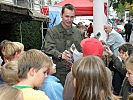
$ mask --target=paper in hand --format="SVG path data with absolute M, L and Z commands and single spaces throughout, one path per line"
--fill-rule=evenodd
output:
M 72 44 L 70 48 L 70 50 L 73 54 L 73 58 L 74 62 L 75 62 L 81 58 L 82 58 L 82 53 L 77 50 L 75 44 Z

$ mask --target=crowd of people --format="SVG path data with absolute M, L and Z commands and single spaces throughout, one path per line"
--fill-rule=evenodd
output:
M 133 44 L 125 42 L 122 36 L 113 29 L 110 24 L 106 24 L 103 26 L 106 33 L 107 33 L 107 37 L 106 41 L 102 41 L 98 40 L 101 33 L 93 37 L 89 37 L 93 32 L 93 26 L 91 22 L 88 28 L 80 22 L 76 27 L 72 26 L 73 21 L 75 17 L 75 9 L 73 5 L 69 4 L 65 4 L 62 8 L 61 15 L 62 20 L 60 24 L 48 29 L 46 34 L 45 41 L 44 50 L 30 49 L 26 51 L 24 49 L 24 44 L 17 42 L 7 40 L 3 40 L 0 45 L 1 54 L 0 79 L 0 100 L 62 100 L 133 100 Z M 89 33 L 88 34 L 88 38 L 84 36 L 85 32 Z M 74 53 L 81 55 L 76 55 L 76 61 Z

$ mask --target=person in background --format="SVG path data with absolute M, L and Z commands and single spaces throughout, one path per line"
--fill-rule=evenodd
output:
M 109 47 L 113 53 L 114 55 L 118 57 L 119 55 L 119 50 L 118 52 L 119 46 L 120 46 L 125 43 L 125 42 L 122 36 L 120 35 L 122 34 L 120 34 L 113 29 L 112 29 L 111 25 L 107 24 L 105 26 L 104 24 L 104 29 L 107 35 L 106 43 Z M 117 91 L 116 94 L 117 96 L 119 93 L 121 85 L 116 84 L 119 82 L 121 82 L 121 76 L 119 72 L 116 71 L 118 70 L 114 70 L 115 75 L 113 76 L 113 80 L 117 80 L 115 81 L 113 81 L 113 87 L 117 88 L 116 89 L 115 91 Z
M 88 35 L 89 39 L 90 37 L 93 32 L 93 26 L 91 22 L 90 24 L 87 31 Z
M 41 86 L 38 88 L 46 93 L 46 94 L 50 99 L 51 100 L 63 100 L 63 95 L 62 97 L 63 89 L 64 89 L 61 83 L 58 81 L 61 81 L 52 74 L 56 73 L 56 64 L 53 63 L 52 67 L 49 68 L 48 76 L 46 77 L 44 81 L 42 86 Z
M 106 70 L 104 63 L 98 56 L 87 56 L 80 59 L 80 60 L 75 63 L 74 64 L 72 68 L 72 74 L 74 78 L 73 81 L 75 90 L 74 91 L 74 96 L 73 100 L 121 100 L 118 97 L 114 96 L 111 90 L 110 82 L 109 81 Z
M 132 31 L 132 24 L 130 23 L 131 21 L 129 19 L 127 25 L 126 23 L 124 27 L 126 36 L 125 35 L 126 42 L 129 42 L 131 33 Z
M 82 34 L 81 33 L 82 39 L 84 39 L 86 38 L 87 29 L 88 28 L 81 23 L 83 22 L 79 22 L 76 27 L 80 30 Z
M 113 67 L 117 69 L 116 70 L 120 72 L 121 74 L 125 76 L 126 75 L 126 71 L 125 67 L 126 69 L 125 64 L 123 64 L 127 62 L 126 61 L 128 58 L 129 57 L 132 55 L 133 51 L 133 46 L 130 45 L 132 44 L 123 44 L 120 48 L 119 50 L 122 51 L 126 51 L 122 53 L 124 54 L 121 55 L 123 55 L 122 59 L 123 57 L 123 61 L 125 59 L 124 63 L 117 57 L 116 57 L 110 49 L 109 47 L 105 48 L 108 53 L 111 57 L 113 62 Z M 126 100 L 129 94 L 128 94 L 130 91 L 132 87 L 129 83 L 127 79 L 127 77 L 125 77 L 121 86 L 121 87 L 119 95 L 122 96 L 122 100 Z M 119 81 L 117 79 L 116 82 L 118 84 L 117 82 Z
M 24 100 L 49 100 L 49 99 L 45 94 L 43 91 L 39 90 L 35 90 L 34 88 L 41 86 L 43 84 L 43 80 L 47 77 L 48 70 L 53 64 L 52 60 L 45 54 L 41 51 L 36 49 L 31 49 L 27 51 L 26 51 L 19 57 L 18 62 L 18 74 L 19 82 L 15 85 L 13 86 L 16 88 L 21 90 L 23 94 Z
M 110 48 L 114 54 L 115 56 L 119 56 L 119 50 L 118 52 L 119 46 L 120 46 L 125 43 L 125 42 L 122 36 L 117 32 L 113 29 L 112 29 L 111 25 L 107 24 L 105 26 L 104 24 L 104 29 L 107 35 L 107 36 L 106 42 L 107 44 Z
M 0 100 L 24 100 L 23 97 L 23 93 L 19 90 L 13 87 L 6 84 L 2 84 L 1 86 L 0 84 Z
M 48 29 L 45 38 L 45 43 L 44 52 L 53 58 L 53 62 L 57 65 L 56 70 L 56 74 L 55 76 L 61 81 L 62 85 L 64 85 L 66 77 L 66 76 L 71 69 L 68 63 L 64 63 L 65 61 L 69 63 L 70 61 L 70 63 L 74 60 L 72 58 L 72 54 L 69 50 L 72 44 L 76 44 L 75 45 L 78 51 L 81 51 L 80 42 L 82 39 L 81 35 L 82 33 L 77 28 L 72 26 L 73 20 L 74 22 L 75 14 L 75 9 L 73 5 L 71 4 L 66 4 L 62 7 L 61 16 L 62 20 L 59 25 L 53 27 Z

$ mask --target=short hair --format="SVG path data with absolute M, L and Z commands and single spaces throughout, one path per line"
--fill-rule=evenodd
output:
M 19 54 L 20 54 L 23 49 L 24 51 L 24 45 L 22 43 L 18 42 L 8 42 L 4 45 L 3 50 L 3 54 L 7 60 L 11 61 L 14 57 L 16 53 Z
M 18 60 L 18 77 L 21 78 L 27 78 L 27 74 L 31 68 L 34 68 L 38 70 L 44 67 L 47 68 L 51 67 L 53 64 L 52 59 L 49 59 L 51 58 L 46 55 L 46 54 L 39 50 L 35 49 L 31 49 L 27 51 L 26 51 L 21 55 L 20 56 Z
M 75 12 L 75 9 L 73 5 L 68 3 L 69 4 L 65 4 L 62 8 L 61 14 L 62 13 L 63 14 L 65 9 L 67 8 L 68 9 L 73 11 L 74 10 Z
M 20 90 L 6 84 L 1 84 L 0 87 L 0 100 L 23 100 L 23 94 L 21 90 L 20 92 Z
M 124 43 L 126 44 L 121 45 L 118 50 L 119 50 L 119 53 L 122 49 L 123 52 L 127 52 L 128 50 L 128 48 L 132 47 L 132 44 L 128 43 Z
M 99 57 L 95 56 L 86 56 L 79 60 L 75 63 L 74 64 L 72 68 L 72 73 L 74 77 L 76 80 L 76 85 L 75 89 L 74 100 L 96 100 L 94 99 L 101 100 L 106 100 L 107 98 L 112 96 L 111 88 L 109 82 L 107 75 L 106 69 L 104 64 L 102 60 Z
M 80 22 L 75 26 L 79 29 L 86 29 L 87 31 L 87 27 L 85 25 L 84 26 L 82 22 Z
M 12 41 L 7 40 L 3 40 L 0 44 L 0 50 L 2 50 L 5 44 Z
M 17 83 L 19 79 L 18 78 L 18 66 L 17 61 L 12 61 L 8 62 L 2 66 L 1 72 L 1 76 L 3 80 L 7 83 L 12 84 L 16 84 Z
M 14 57 L 17 51 L 18 53 L 19 49 L 19 48 L 15 43 L 11 42 L 7 42 L 4 46 L 3 49 L 3 53 L 5 54 L 3 54 L 7 60 L 12 60 Z
M 80 21 L 76 26 L 77 28 L 81 28 L 83 25 L 82 21 L 81 23 Z
M 16 44 L 14 45 L 17 45 L 19 49 L 17 52 L 20 53 L 23 49 L 24 51 L 24 45 L 22 43 L 18 42 L 12 42 Z

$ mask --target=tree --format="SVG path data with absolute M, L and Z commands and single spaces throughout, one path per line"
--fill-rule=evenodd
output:
M 117 13 L 119 18 L 123 18 L 122 17 L 124 13 L 125 9 L 124 5 L 121 3 L 119 3 L 118 6 L 118 8 L 116 8 Z
M 133 3 L 131 4 L 126 2 L 125 5 L 125 9 L 128 9 L 129 10 L 129 14 L 133 16 Z

